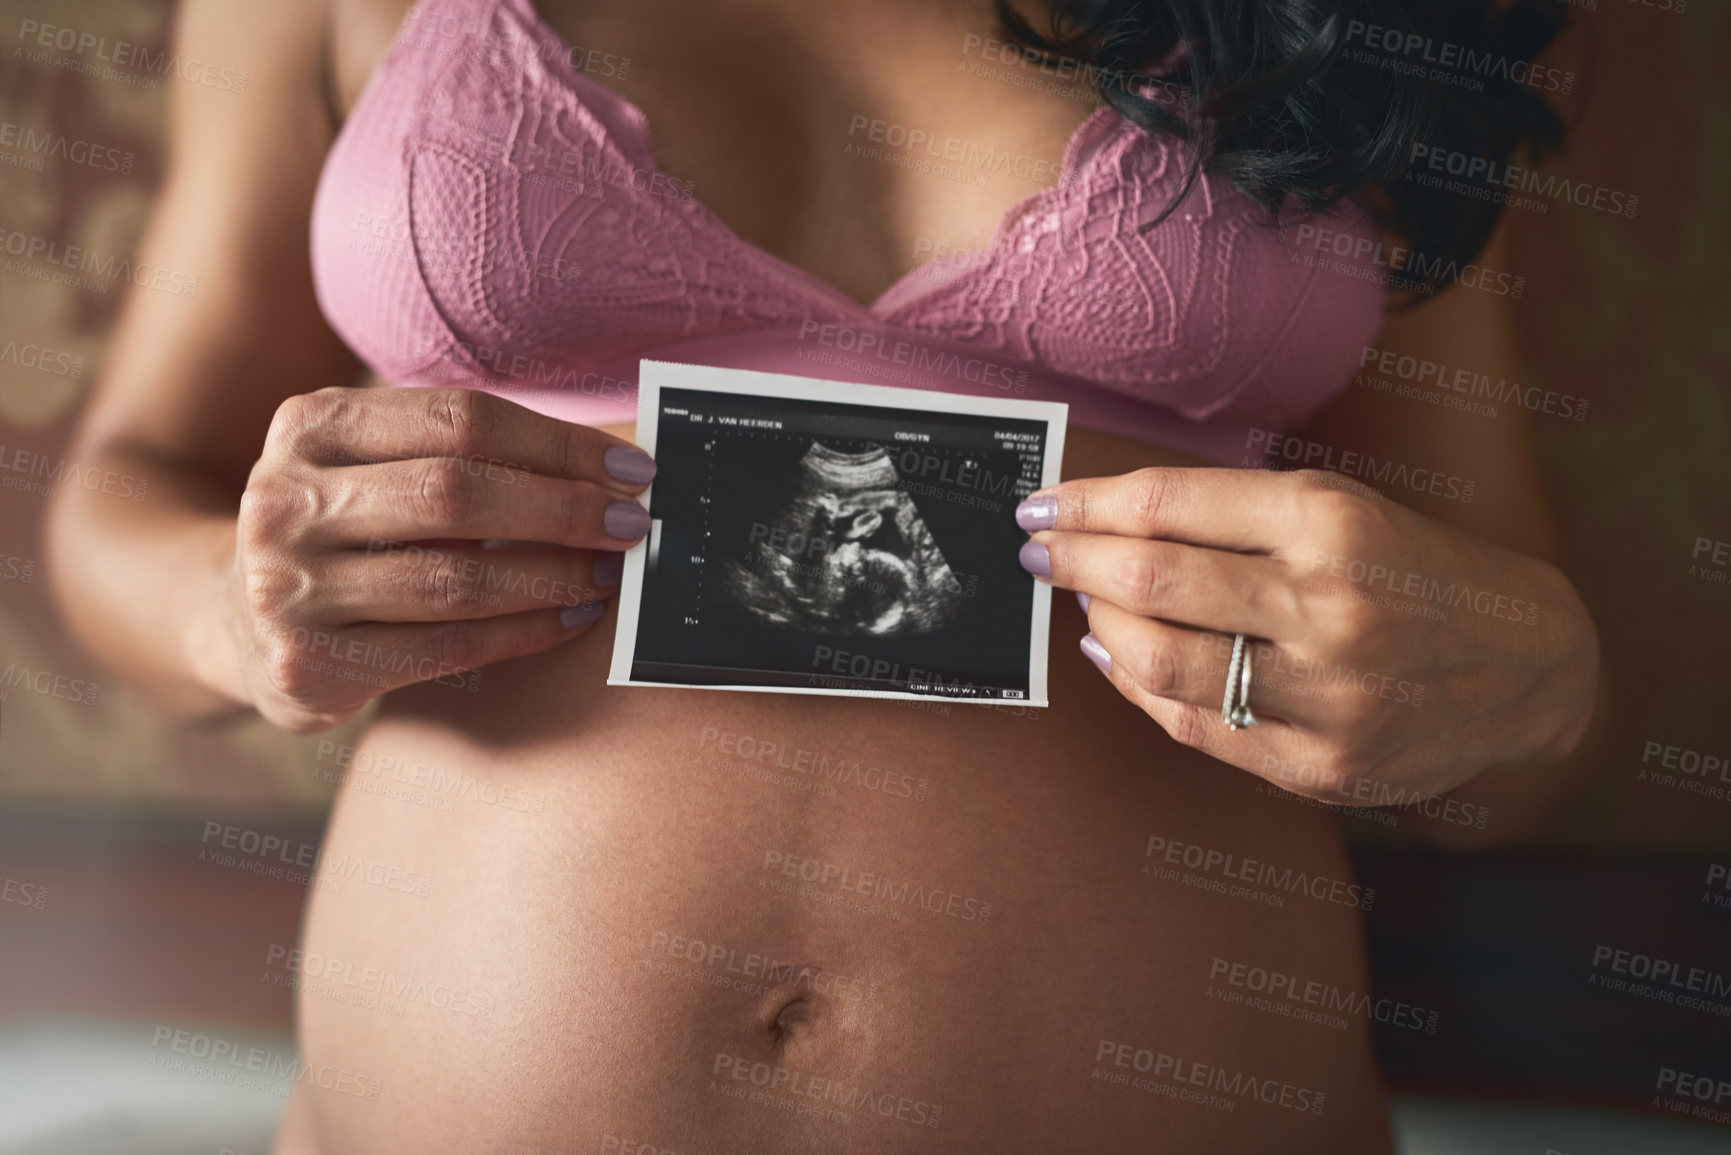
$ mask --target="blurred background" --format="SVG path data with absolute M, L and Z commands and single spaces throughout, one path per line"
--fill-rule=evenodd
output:
M 1378 1036 L 1409 1153 L 1731 1151 L 1731 1096 L 1691 1119 L 1696 1102 L 1659 1085 L 1665 1069 L 1731 1081 L 1731 428 L 1731 75 L 1731 6 L 1712 0 L 1578 0 L 1556 63 L 1576 72 L 1570 144 L 1543 172 L 1638 199 L 1632 217 L 1559 198 L 1514 214 L 1520 321 L 1533 386 L 1588 402 L 1583 419 L 1536 412 L 1547 477 L 1567 532 L 1570 574 L 1600 623 L 1615 711 L 1600 761 L 1580 790 L 1537 831 L 1470 857 L 1421 848 L 1426 817 L 1403 811 L 1396 824 L 1343 813 L 1364 881 L 1379 890 L 1371 927 L 1377 994 L 1439 1012 L 1434 1034 L 1387 1024 Z M 215 853 L 230 826 L 289 847 L 317 843 L 348 733 L 296 739 L 256 722 L 199 728 L 175 725 L 94 665 L 69 638 L 50 600 L 41 534 L 50 488 L 69 479 L 65 445 L 102 360 L 126 283 L 121 274 L 57 280 L 42 245 L 82 246 L 118 263 L 133 253 L 163 173 L 165 99 L 178 78 L 146 63 L 168 47 L 173 0 L 0 2 L 0 1151 L 264 1151 L 281 1098 L 159 1071 L 148 1062 L 157 1031 L 187 1029 L 292 1055 L 289 990 L 260 977 L 270 949 L 295 942 L 304 886 Z M 1701 968 L 1715 978 L 1695 1005 L 1606 988 L 1606 949 Z M 139 47 L 130 61 L 91 69 L 92 51 L 44 49 L 24 35 L 35 21 Z

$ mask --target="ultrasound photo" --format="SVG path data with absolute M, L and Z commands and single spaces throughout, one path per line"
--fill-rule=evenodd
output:
M 831 382 L 791 376 L 644 361 L 640 381 L 639 442 L 657 458 L 658 474 L 646 499 L 653 523 L 648 539 L 627 554 L 610 684 L 1046 704 L 1046 649 L 1051 590 L 1023 572 L 1015 556 L 1026 535 L 1014 524 L 1013 508 L 1026 495 L 1057 480 L 1066 409 L 1063 405 Z
M 745 611 L 765 625 L 811 633 L 889 637 L 929 633 L 952 621 L 963 592 L 910 496 L 898 488 L 899 478 L 887 449 L 881 447 L 861 453 L 843 453 L 815 441 L 801 459 L 793 499 L 743 559 L 728 560 L 734 592 Z M 784 542 L 784 549 L 771 547 L 770 540 Z

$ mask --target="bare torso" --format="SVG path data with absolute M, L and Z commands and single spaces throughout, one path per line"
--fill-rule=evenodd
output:
M 1350 996 L 1368 992 L 1348 863 L 1332 819 L 1316 809 L 1257 791 L 1255 778 L 1174 744 L 1076 651 L 1085 623 L 1071 598 L 1054 598 L 1050 708 L 1039 711 L 604 686 L 614 618 L 566 647 L 483 670 L 473 691 L 434 684 L 392 694 L 349 760 L 306 924 L 300 1030 L 306 1060 L 353 1073 L 347 1085 L 302 1088 L 283 1142 L 284 1151 L 656 1151 L 682 1155 L 785 1151 L 1388 1152 L 1366 1016 L 1313 1022 L 1319 1003 L 1279 997 L 1257 1007 L 1252 967 Z M 686 179 L 739 233 L 865 300 L 908 268 L 919 236 L 976 249 L 1029 186 L 963 187 L 887 166 L 853 166 L 825 127 L 859 113 L 972 135 L 1056 160 L 1089 104 L 956 74 L 963 35 L 993 33 L 983 3 L 865 4 L 836 17 L 780 0 L 717 7 L 666 1 L 541 5 L 565 39 L 634 58 L 628 95 L 650 114 L 663 169 Z M 400 0 L 348 5 L 332 36 L 339 102 L 350 105 L 401 17 Z M 1155 447 L 1072 429 L 1064 476 L 1105 475 L 1183 459 Z

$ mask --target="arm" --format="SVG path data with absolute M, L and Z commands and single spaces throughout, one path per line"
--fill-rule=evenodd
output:
M 1024 501 L 1016 517 L 1035 537 L 1023 550 L 1023 564 L 1038 575 L 1090 596 L 1084 650 L 1123 693 L 1180 742 L 1300 794 L 1346 805 L 1401 805 L 1467 789 L 1493 808 L 1492 837 L 1502 837 L 1528 819 L 1571 772 L 1568 760 L 1589 729 L 1597 688 L 1598 646 L 1592 622 L 1566 577 L 1532 552 L 1555 556 L 1556 545 L 1518 415 L 1487 421 L 1351 388 L 1305 431 L 1310 443 L 1374 461 L 1386 495 L 1338 474 L 1312 470 L 1282 473 L 1251 469 L 1146 469 L 1120 477 L 1071 480 Z M 1513 346 L 1507 321 L 1458 286 L 1422 311 L 1395 319 L 1383 339 L 1404 353 L 1493 371 Z M 1228 726 L 1220 711 L 1234 634 L 1249 638 L 1255 726 Z
M 182 9 L 176 50 L 250 73 L 245 94 L 175 85 L 169 174 L 140 256 L 199 277 L 193 300 L 132 287 L 104 374 L 73 443 L 76 460 L 148 483 L 143 503 L 65 486 L 52 514 L 49 547 L 56 592 L 74 631 L 94 653 L 176 713 L 207 717 L 253 708 L 284 727 L 308 731 L 340 723 L 385 690 L 549 648 L 594 625 L 618 580 L 617 563 L 595 552 L 627 549 L 632 539 L 604 532 L 603 510 L 623 504 L 646 526 L 648 517 L 630 497 L 645 488 L 647 459 L 617 438 L 551 419 L 477 391 L 349 388 L 360 367 L 321 318 L 314 293 L 307 235 L 313 192 L 333 135 L 321 77 L 327 0 L 283 0 L 262 5 L 189 0 Z M 470 467 L 480 457 L 519 466 L 498 471 Z M 375 547 L 400 542 L 442 543 L 409 551 Z
M 170 154 L 166 178 L 139 259 L 199 277 L 197 296 L 189 299 L 130 287 L 101 377 L 71 447 L 74 461 L 148 481 L 147 500 L 136 503 L 64 486 L 48 525 L 51 568 L 62 610 L 76 635 L 96 655 L 176 713 L 206 716 L 241 709 L 247 701 L 235 657 L 211 612 L 234 561 L 235 511 L 275 411 L 289 396 L 356 381 L 360 367 L 320 318 L 313 293 L 306 232 L 315 182 L 332 137 L 320 83 L 325 0 L 290 0 L 262 5 L 187 0 L 179 12 L 175 52 L 248 72 L 244 94 L 176 82 L 170 86 Z
M 1478 483 L 1471 503 L 1405 492 L 1392 496 L 1417 511 L 1555 567 L 1563 560 L 1559 534 L 1542 482 L 1533 445 L 1533 420 L 1521 406 L 1500 404 L 1495 417 L 1478 416 L 1352 385 L 1314 417 L 1304 435 L 1325 444 L 1370 449 L 1415 465 L 1432 466 Z M 1523 303 L 1456 285 L 1418 307 L 1389 313 L 1375 347 L 1512 382 L 1527 380 L 1516 328 Z M 1573 751 L 1560 758 L 1531 760 L 1492 767 L 1450 793 L 1452 797 L 1490 809 L 1487 831 L 1433 824 L 1438 840 L 1460 845 L 1485 843 L 1523 832 L 1572 786 L 1596 754 L 1606 715 L 1607 683 L 1598 679 L 1592 725 Z M 1510 268 L 1506 217 L 1480 259 L 1491 268 Z

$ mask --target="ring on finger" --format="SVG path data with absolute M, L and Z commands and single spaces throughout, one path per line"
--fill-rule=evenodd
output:
M 1229 730 L 1234 731 L 1255 726 L 1257 721 L 1248 704 L 1252 673 L 1251 668 L 1251 653 L 1244 634 L 1235 635 L 1232 652 L 1228 667 L 1221 717 Z

